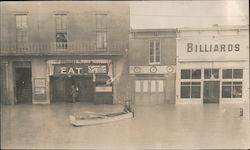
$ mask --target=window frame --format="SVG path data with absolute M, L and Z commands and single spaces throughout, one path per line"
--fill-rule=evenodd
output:
M 108 12 L 97 12 L 95 13 L 96 27 L 96 49 L 100 50 L 101 49 L 107 49 L 108 47 L 108 14 L 109 16 Z M 98 24 L 99 20 L 98 22 L 98 16 L 104 16 L 106 17 L 101 17 L 102 19 L 102 23 L 105 22 L 105 23 L 104 27 L 99 27 Z M 105 34 L 105 40 L 101 40 L 101 43 L 99 44 L 98 45 L 99 41 L 98 39 L 100 38 L 99 35 L 102 36 L 103 34 L 97 34 L 100 33 L 105 33 L 104 36 Z M 101 45 L 100 47 L 98 46 Z
M 203 85 L 203 75 L 204 69 L 202 68 L 181 68 L 180 71 L 180 81 L 179 83 L 180 87 L 179 92 L 180 100 L 187 101 L 195 101 L 200 100 L 198 101 L 202 100 L 202 95 L 203 97 L 202 91 L 203 93 L 202 89 Z M 198 86 L 200 87 L 199 91 L 200 89 L 200 94 L 199 98 L 192 98 L 192 87 L 196 87 Z M 189 88 L 189 98 L 182 98 L 182 95 L 181 91 L 183 90 L 181 90 L 183 86 L 188 86 Z M 200 72 L 200 77 L 199 79 L 195 79 L 191 76 L 193 76 L 193 71 L 196 71 L 194 70 L 199 70 Z M 182 70 L 188 70 L 189 72 L 189 78 L 182 78 L 182 73 L 181 75 Z M 188 85 L 182 85 L 183 82 L 189 82 L 190 84 Z M 193 85 L 192 83 L 194 82 L 198 82 L 200 84 L 198 85 Z
M 56 49 L 59 50 L 63 50 L 68 49 L 68 13 L 62 12 L 61 13 L 59 12 L 54 14 L 55 18 L 55 35 Z M 66 38 L 66 42 L 58 42 L 57 36 L 58 34 L 62 34 L 66 35 L 65 38 L 66 36 L 65 40 Z M 57 21 L 58 18 L 56 17 L 60 16 L 60 25 L 57 24 L 58 22 L 57 23 L 58 19 Z M 59 25 L 62 28 L 58 28 Z M 65 18 L 62 17 L 64 16 Z M 65 25 L 65 29 L 64 27 Z
M 161 64 L 161 40 L 159 39 L 153 39 L 149 40 L 149 48 L 148 55 L 149 61 L 149 65 L 157 65 Z M 156 56 L 157 58 L 156 51 L 156 41 L 160 42 L 159 43 L 159 62 L 156 62 Z M 150 55 L 151 49 L 151 45 L 150 47 L 152 40 L 154 44 L 153 49 L 153 54 L 154 62 L 151 62 L 151 53 Z
M 233 100 L 237 101 L 242 100 L 244 96 L 244 89 L 243 91 L 244 83 L 244 68 L 240 67 L 238 68 L 234 67 L 232 68 L 221 68 L 221 97 L 219 97 L 223 100 L 228 101 L 235 101 Z M 233 94 L 234 86 L 234 82 L 241 82 L 241 88 L 242 88 L 241 90 L 242 94 L 241 92 L 241 97 L 234 97 Z M 230 97 L 223 97 L 223 83 L 226 82 L 231 82 L 230 87 L 228 84 L 228 88 L 229 86 L 231 90 L 231 94 Z M 227 70 L 225 69 L 231 69 L 232 71 L 232 78 L 223 78 L 223 70 Z M 234 78 L 234 70 L 242 70 L 242 77 L 240 78 Z
M 19 50 L 27 50 L 29 49 L 28 42 L 29 41 L 28 38 L 28 13 L 16 13 L 15 16 L 15 21 L 16 37 L 16 49 Z M 25 26 L 23 26 L 24 22 L 23 24 L 23 18 L 25 15 Z M 18 21 L 18 17 L 20 17 L 21 21 L 19 23 Z

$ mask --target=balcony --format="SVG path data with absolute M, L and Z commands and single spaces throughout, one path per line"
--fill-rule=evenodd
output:
M 24 43 L 20 44 L 14 43 L 2 43 L 1 46 L 0 52 L 0 56 L 20 56 L 25 55 L 29 56 L 36 55 L 53 55 L 104 55 L 123 55 L 127 52 L 125 50 L 129 48 L 127 43 L 118 42 L 120 43 L 111 43 L 107 45 L 107 48 L 99 49 L 101 48 L 96 48 L 96 43 L 94 42 L 66 42 L 68 43 L 62 42 L 52 42 L 50 43 Z

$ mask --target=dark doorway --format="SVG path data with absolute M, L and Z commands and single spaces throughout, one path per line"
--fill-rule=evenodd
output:
M 219 99 L 220 87 L 220 82 L 218 81 L 204 81 L 203 99 L 204 103 L 219 103 Z
M 52 101 L 64 101 L 71 102 L 72 100 L 71 93 L 71 89 L 72 85 L 76 85 L 78 88 L 79 89 L 77 99 L 76 97 L 76 101 L 85 102 L 93 102 L 94 100 L 95 85 L 93 81 L 92 80 L 92 76 L 70 76 L 72 77 L 64 76 L 52 76 L 50 77 L 51 93 L 52 97 Z
M 31 68 L 16 68 L 15 70 L 16 88 L 16 97 L 17 103 L 31 103 L 32 101 L 32 89 L 31 72 Z

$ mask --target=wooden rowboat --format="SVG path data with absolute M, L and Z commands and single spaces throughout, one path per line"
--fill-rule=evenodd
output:
M 111 122 L 120 120 L 125 119 L 132 118 L 134 116 L 133 113 L 134 112 L 130 112 L 126 113 L 127 112 L 111 113 L 110 114 L 96 113 L 87 112 L 82 115 L 83 116 L 70 115 L 69 117 L 71 124 L 73 124 L 75 126 L 85 126 L 101 124 Z

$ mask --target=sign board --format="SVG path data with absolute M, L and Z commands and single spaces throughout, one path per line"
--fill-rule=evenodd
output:
M 46 79 L 44 78 L 38 78 L 34 79 L 34 99 L 37 100 L 45 100 L 46 98 Z
M 95 74 L 103 73 L 107 73 L 107 65 L 103 64 L 102 65 L 82 64 L 55 64 L 54 67 L 54 75 L 81 75 L 90 74 L 97 73 Z
M 112 86 L 100 86 L 98 87 L 98 85 L 96 88 L 96 92 L 112 92 Z
M 179 61 L 184 60 L 188 60 L 192 61 L 199 60 L 203 61 L 204 60 L 232 60 L 230 59 L 237 60 L 248 60 L 248 55 L 249 57 L 248 50 L 249 52 L 248 38 L 245 37 L 247 36 L 234 35 L 236 36 L 219 36 L 221 35 L 213 36 L 199 36 L 195 35 L 197 36 L 188 36 L 180 37 L 177 41 L 177 58 Z

